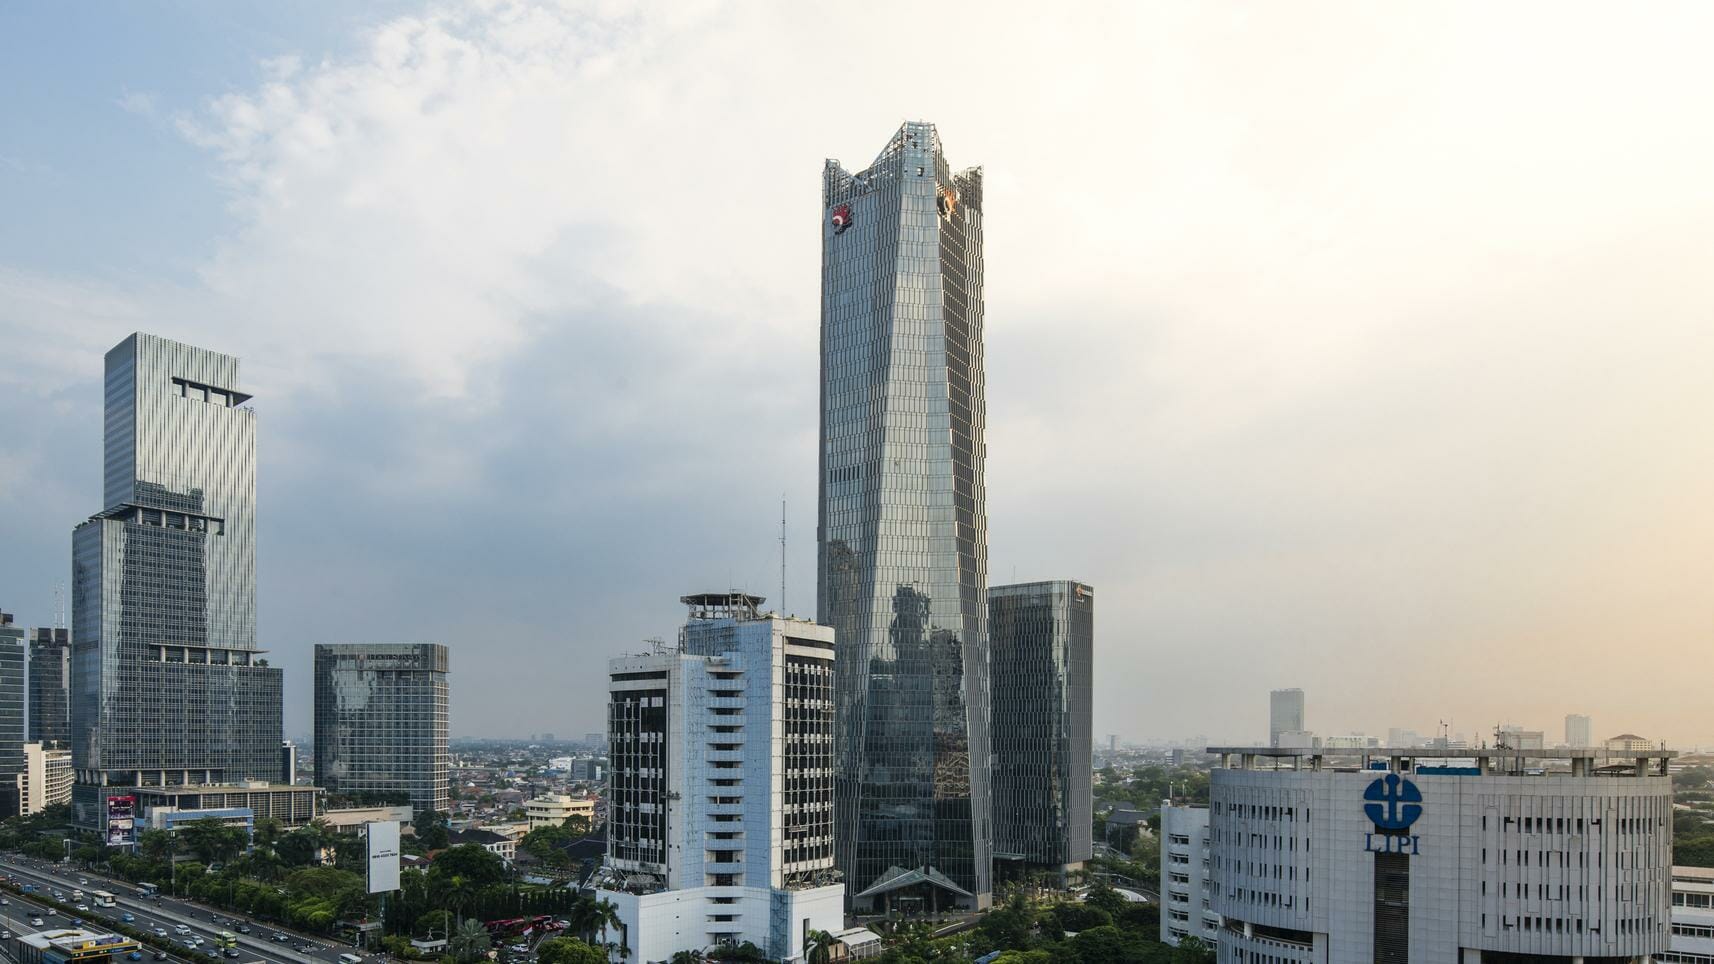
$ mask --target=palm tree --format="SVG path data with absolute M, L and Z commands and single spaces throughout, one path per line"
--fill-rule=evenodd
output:
M 698 949 L 691 950 L 681 950 L 674 953 L 671 959 L 671 964 L 701 964 L 706 960 L 702 951 Z
M 456 960 L 463 962 L 473 961 L 485 954 L 491 945 L 491 939 L 485 926 L 480 921 L 470 920 L 460 923 L 449 940 L 449 949 Z
M 608 900 L 602 899 L 595 903 L 594 908 L 597 914 L 602 943 L 605 944 L 609 927 L 619 927 L 621 923 L 617 906 Z
M 823 930 L 809 930 L 805 932 L 804 943 L 804 951 L 808 964 L 828 964 L 831 956 L 832 935 Z

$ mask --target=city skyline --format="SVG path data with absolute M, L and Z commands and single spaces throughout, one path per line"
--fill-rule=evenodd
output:
M 0 13 L 0 36 L 31 38 L 0 65 L 20 129 L 1 151 L 0 340 L 11 350 L 1 397 L 1 605 L 26 626 L 53 626 L 54 587 L 70 584 L 69 529 L 99 506 L 100 353 L 135 330 L 240 355 L 265 413 L 257 642 L 286 673 L 287 732 L 309 731 L 311 645 L 323 639 L 428 638 L 487 646 L 501 658 L 461 663 L 453 734 L 582 733 L 600 716 L 544 711 L 558 691 L 591 708 L 602 695 L 576 668 L 674 626 L 661 585 L 739 587 L 778 601 L 778 500 L 788 501 L 787 611 L 814 612 L 816 177 L 802 173 L 828 155 L 866 159 L 876 136 L 909 116 L 936 120 L 958 154 L 988 164 L 988 195 L 1008 213 L 988 244 L 991 582 L 1078 576 L 1103 590 L 1097 733 L 1253 739 L 1266 732 L 1266 692 L 1302 685 L 1318 732 L 1455 729 L 1483 733 L 1502 720 L 1553 733 L 1569 713 L 1675 745 L 1714 744 L 1695 686 L 1714 661 L 1703 561 L 1714 527 L 1701 495 L 1714 480 L 1714 450 L 1695 418 L 1710 407 L 1711 286 L 1684 257 L 1710 243 L 1709 136 L 1682 123 L 1714 82 L 1694 45 L 1710 14 L 1683 6 L 1617 21 L 1562 7 L 1527 77 L 1501 38 L 1542 26 L 1527 10 L 1413 12 L 1410 31 L 1375 13 L 1335 19 L 1281 11 L 1121 11 L 1112 28 L 970 17 L 971 40 L 921 76 L 877 79 L 852 65 L 888 55 L 887 15 L 840 28 L 831 53 L 827 19 L 644 14 L 619 38 L 549 11 L 540 37 L 518 39 L 476 7 L 431 16 L 400 3 L 381 14 L 230 12 L 207 45 L 184 13 L 115 11 L 102 27 L 18 8 Z M 508 66 L 574 50 L 602 68 L 549 67 L 522 99 L 505 74 L 473 66 L 447 37 Z M 1660 680 L 1577 673 L 1620 648 L 1682 665 Z M 721 478 L 695 471 L 720 459 L 741 427 L 756 456 Z M 722 190 L 689 200 L 660 188 L 693 167 Z M 709 77 L 728 110 L 666 96 Z M 1055 64 L 1053 84 L 1008 75 L 1016 62 Z M 646 72 L 664 48 L 683 62 L 661 78 Z M 1158 37 L 1137 54 L 1101 35 Z M 565 667 L 518 680 L 519 663 Z M 687 430 L 688 414 L 731 433 Z

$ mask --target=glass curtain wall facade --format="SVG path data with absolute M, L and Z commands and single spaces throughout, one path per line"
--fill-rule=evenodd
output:
M 73 530 L 71 747 L 78 780 L 73 797 L 77 825 L 106 828 L 112 845 L 131 844 L 132 788 L 274 778 L 281 735 L 281 671 L 262 658 L 256 639 L 254 540 L 255 474 L 255 412 L 244 405 L 237 358 L 141 333 L 127 338 L 105 356 L 104 510 Z
M 432 809 L 445 813 L 450 805 L 449 777 L 448 648 L 440 644 L 384 644 L 316 645 L 314 665 L 315 713 L 315 783 L 332 793 L 410 804 L 418 815 Z
M 70 643 L 68 629 L 36 628 L 31 633 L 29 647 L 28 694 L 28 741 L 69 746 L 70 720 L 69 683 L 70 673 Z
M 1093 590 L 1085 584 L 1063 580 L 991 587 L 989 597 L 989 626 L 993 673 L 992 716 L 994 753 L 993 786 L 996 867 L 1047 868 L 1062 872 L 1075 869 L 1092 856 L 1092 720 Z
M 913 121 L 902 126 L 870 167 L 853 174 L 831 159 L 824 170 L 818 620 L 836 629 L 839 688 L 837 862 L 854 905 L 988 905 L 990 890 L 986 516 L 983 475 L 984 447 L 982 172 L 950 170 L 934 126 Z
M 24 745 L 26 733 L 25 667 L 26 663 L 25 629 L 14 625 L 10 614 L 0 613 L 0 817 L 14 816 L 22 812 L 17 776 L 25 771 Z

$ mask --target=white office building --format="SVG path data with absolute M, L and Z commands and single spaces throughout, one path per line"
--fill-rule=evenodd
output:
M 51 806 L 70 802 L 74 777 L 70 750 L 45 745 L 39 742 L 23 743 L 24 767 L 18 778 L 21 814 L 33 814 Z
M 1569 747 L 1588 747 L 1594 745 L 1592 734 L 1592 725 L 1590 716 L 1579 714 L 1568 714 L 1564 721 L 1564 734 L 1565 744 Z
M 1209 809 L 1205 807 L 1179 807 L 1164 801 L 1161 809 L 1160 884 L 1160 941 L 1176 946 L 1185 937 L 1197 937 L 1210 947 L 1217 946 L 1222 920 L 1213 910 L 1209 839 Z
M 1415 962 L 1530 964 L 1642 962 L 1667 952 L 1670 934 L 1672 802 L 1667 750 L 1613 755 L 1589 748 L 1554 751 L 1375 749 L 1363 752 L 1358 766 L 1335 767 L 1321 753 L 1259 748 L 1212 748 L 1222 759 L 1211 780 L 1210 841 L 1213 911 L 1223 918 L 1218 950 L 1221 964 L 1393 964 Z M 1446 765 L 1456 754 L 1475 765 Z
M 842 931 L 845 888 L 833 873 L 834 630 L 807 621 L 758 613 L 761 598 L 739 594 L 684 596 L 691 615 L 675 646 L 610 661 L 608 850 L 598 896 L 618 906 L 623 961 L 663 962 L 677 953 L 751 941 L 773 960 L 800 956 L 806 930 Z
M 1714 868 L 1676 866 L 1672 868 L 1671 938 L 1670 951 L 1657 956 L 1656 960 L 1668 964 L 1714 964 Z

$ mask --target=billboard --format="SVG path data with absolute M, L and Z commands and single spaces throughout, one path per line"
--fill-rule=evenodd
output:
M 108 845 L 128 847 L 135 843 L 134 826 L 136 797 L 127 795 L 106 797 L 106 832 Z
M 367 844 L 367 892 L 373 894 L 399 890 L 400 883 L 400 839 L 401 825 L 399 821 L 377 821 L 364 824 Z

